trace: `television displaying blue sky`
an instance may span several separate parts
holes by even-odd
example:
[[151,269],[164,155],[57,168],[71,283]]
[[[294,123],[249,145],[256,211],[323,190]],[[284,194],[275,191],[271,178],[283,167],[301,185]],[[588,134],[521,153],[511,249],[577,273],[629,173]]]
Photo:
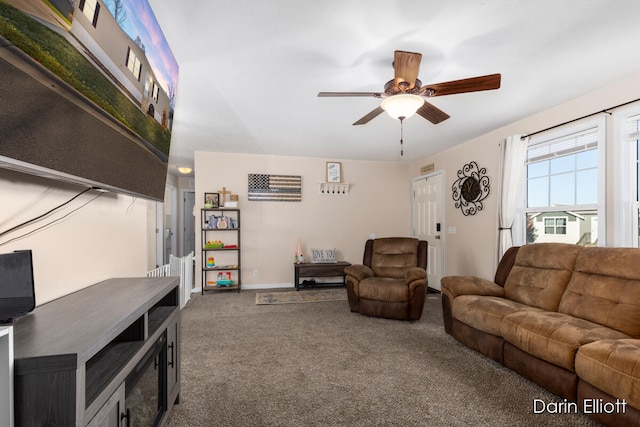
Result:
[[[122,5],[126,13],[126,19],[121,23],[121,27],[126,34],[134,41],[139,37],[145,48],[145,54],[161,87],[169,94],[169,86],[173,87],[174,93],[177,88],[178,76],[178,64],[147,0],[122,0]],[[113,16],[114,11],[113,0],[104,0]]]

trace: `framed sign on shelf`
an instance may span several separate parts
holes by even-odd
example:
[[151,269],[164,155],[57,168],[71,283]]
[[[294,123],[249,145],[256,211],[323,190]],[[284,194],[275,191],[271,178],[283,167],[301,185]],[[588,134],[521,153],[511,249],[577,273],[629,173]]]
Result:
[[342,179],[341,162],[326,162],[326,182],[331,183],[342,183]]

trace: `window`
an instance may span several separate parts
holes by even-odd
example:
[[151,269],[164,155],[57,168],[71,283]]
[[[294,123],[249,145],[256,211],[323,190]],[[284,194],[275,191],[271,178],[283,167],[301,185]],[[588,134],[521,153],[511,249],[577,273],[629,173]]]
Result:
[[640,115],[636,115],[628,118],[626,121],[626,143],[630,150],[630,156],[632,164],[631,171],[630,184],[632,196],[631,199],[632,234],[632,245],[635,247],[640,247],[640,157]]
[[567,217],[551,217],[549,218],[544,218],[545,234],[563,234],[563,235],[567,234]]
[[605,244],[600,237],[598,218],[604,214],[604,171],[603,162],[604,120],[594,120],[582,125],[562,128],[552,133],[548,132],[531,137],[527,151],[525,181],[525,207],[526,243],[547,242],[560,242],[594,246],[598,244]]
[[611,226],[613,233],[612,245],[620,247],[640,247],[640,211],[639,207],[640,203],[640,103],[636,103],[628,107],[614,112],[613,146],[611,150],[613,171],[610,175],[612,183],[611,187],[613,195],[612,200],[612,212],[614,216]]
[[157,103],[159,98],[159,87],[154,81],[152,95],[153,100]]
[[141,63],[133,51],[130,47],[128,47],[127,60],[127,67],[138,81],[140,80],[141,72]]
[[640,247],[640,164],[640,115],[629,119],[629,133],[627,137],[630,143],[633,156],[632,157],[634,165],[632,172],[633,175],[631,184],[633,192],[632,205],[633,231],[635,235],[633,237],[633,243],[635,247]]
[[144,97],[148,97],[149,95],[150,87],[152,83],[152,78],[150,74],[148,73],[146,73],[146,75],[144,89],[143,93]]
[[97,0],[81,0],[79,4],[79,8],[92,23],[93,27],[97,26],[98,19],[100,8],[100,4],[97,3]]

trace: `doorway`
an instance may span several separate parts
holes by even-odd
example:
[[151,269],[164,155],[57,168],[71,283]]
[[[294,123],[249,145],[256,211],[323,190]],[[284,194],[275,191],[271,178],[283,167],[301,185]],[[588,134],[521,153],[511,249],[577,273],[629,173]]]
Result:
[[163,263],[160,265],[165,265],[169,263],[170,257],[172,255],[177,255],[177,239],[175,231],[177,230],[177,191],[175,187],[168,185],[165,188],[163,229],[164,235],[164,250]]
[[195,254],[195,218],[194,214],[195,198],[195,192],[191,191],[183,191],[183,209],[182,216],[183,228],[182,256],[186,255],[192,252]]
[[440,171],[429,175],[414,178],[413,183],[413,231],[414,237],[428,242],[427,275],[429,288],[441,291],[440,281],[444,270],[444,189],[444,172]]

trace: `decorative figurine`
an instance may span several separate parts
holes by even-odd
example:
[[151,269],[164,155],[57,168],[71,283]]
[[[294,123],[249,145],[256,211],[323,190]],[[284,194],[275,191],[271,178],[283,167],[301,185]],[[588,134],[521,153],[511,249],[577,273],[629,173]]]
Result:
[[304,256],[302,250],[302,246],[300,238],[298,238],[297,243],[297,245],[295,255],[295,262],[298,263],[303,263],[304,261]]

